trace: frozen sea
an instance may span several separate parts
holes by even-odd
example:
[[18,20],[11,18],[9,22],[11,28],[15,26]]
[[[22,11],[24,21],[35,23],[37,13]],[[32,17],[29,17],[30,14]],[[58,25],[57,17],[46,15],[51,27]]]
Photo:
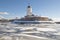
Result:
[[20,25],[21,24],[17,25],[19,24],[6,23],[0,23],[0,40],[60,40],[60,24],[34,24],[36,25],[32,24],[28,24]]

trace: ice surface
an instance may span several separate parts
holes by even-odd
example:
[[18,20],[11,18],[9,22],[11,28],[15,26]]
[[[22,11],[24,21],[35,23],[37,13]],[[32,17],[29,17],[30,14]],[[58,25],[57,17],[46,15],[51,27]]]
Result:
[[31,26],[33,25],[28,26],[30,25],[26,26],[28,25],[20,25],[8,23],[0,23],[0,39],[3,40],[1,39],[8,40],[16,40],[14,39],[18,40],[22,39],[20,40],[60,40],[59,36],[60,38],[60,24],[50,24],[46,25],[48,24],[42,25],[38,25],[38,23],[35,27],[35,25]]

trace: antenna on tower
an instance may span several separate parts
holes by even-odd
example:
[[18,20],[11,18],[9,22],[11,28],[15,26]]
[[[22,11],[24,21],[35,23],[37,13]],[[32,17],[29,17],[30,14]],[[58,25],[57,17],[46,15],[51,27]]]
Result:
[[30,6],[30,0],[28,0],[28,6]]

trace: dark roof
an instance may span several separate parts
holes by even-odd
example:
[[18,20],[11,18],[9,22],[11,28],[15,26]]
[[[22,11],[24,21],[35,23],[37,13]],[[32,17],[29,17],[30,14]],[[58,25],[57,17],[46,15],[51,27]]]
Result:
[[29,9],[31,6],[28,6]]

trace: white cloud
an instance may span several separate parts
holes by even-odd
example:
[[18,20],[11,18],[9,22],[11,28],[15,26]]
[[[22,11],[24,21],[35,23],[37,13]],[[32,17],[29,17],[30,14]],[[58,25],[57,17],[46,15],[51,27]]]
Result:
[[3,19],[4,17],[0,15],[0,19]]
[[10,13],[6,12],[0,12],[0,14],[6,14],[6,15]]
[[60,21],[60,18],[52,18],[52,20],[56,21]]

